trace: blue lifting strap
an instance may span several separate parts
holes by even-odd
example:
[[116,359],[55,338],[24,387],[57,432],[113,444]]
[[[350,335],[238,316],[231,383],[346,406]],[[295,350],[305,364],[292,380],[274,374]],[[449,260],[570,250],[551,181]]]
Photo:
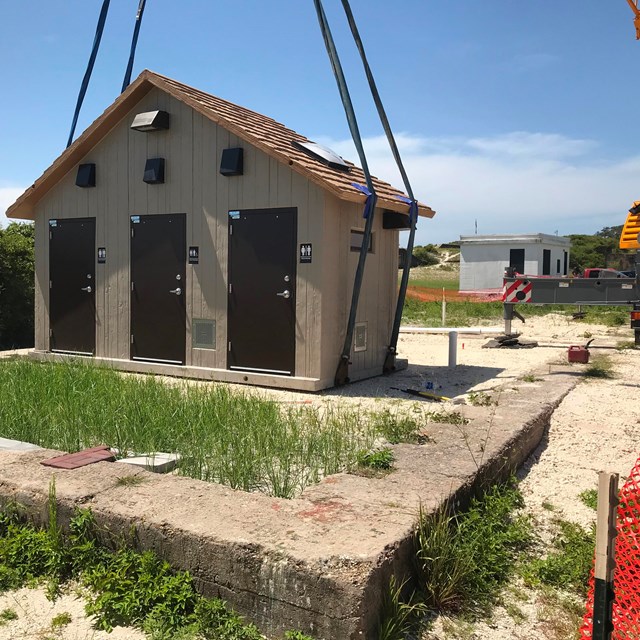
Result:
[[413,249],[418,212],[418,207],[391,128],[370,67],[366,55],[362,41],[348,0],[342,0],[342,4],[357,48],[359,52],[373,99],[397,166],[402,177],[405,188],[409,198],[400,197],[398,198],[409,205],[410,225],[410,231],[407,246],[407,258],[403,270],[389,344],[382,371],[386,373],[395,370],[395,360],[399,331],[409,277],[409,271],[411,264],[411,257]]
[[72,144],[79,115],[89,83],[102,36],[107,16],[110,0],[104,0],[99,17],[91,53],[85,74],[83,78],[75,109],[70,132],[67,144],[67,148]]
[[371,232],[373,226],[374,214],[377,198],[368,165],[353,106],[342,67],[321,0],[313,0],[316,10],[321,31],[340,94],[352,137],[358,153],[366,181],[367,197],[365,204],[365,229],[354,280],[353,292],[343,348],[335,375],[335,385],[342,385],[348,382],[348,368],[356,316]]
[[129,85],[130,84],[138,39],[146,2],[146,0],[140,0],[139,3],[136,15],[130,53],[121,91],[124,92]]

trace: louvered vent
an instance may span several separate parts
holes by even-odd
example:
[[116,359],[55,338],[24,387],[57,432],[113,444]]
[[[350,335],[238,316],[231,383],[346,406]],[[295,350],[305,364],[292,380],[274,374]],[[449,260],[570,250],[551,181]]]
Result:
[[354,352],[366,351],[367,347],[367,322],[357,323],[354,329]]
[[193,319],[192,324],[192,344],[194,348],[212,349],[216,349],[216,343],[215,320]]

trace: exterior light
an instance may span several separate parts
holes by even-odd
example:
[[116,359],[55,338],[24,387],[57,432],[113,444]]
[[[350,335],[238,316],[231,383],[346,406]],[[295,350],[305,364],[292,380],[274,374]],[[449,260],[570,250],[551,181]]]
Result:
[[142,132],[150,132],[169,129],[169,113],[158,110],[137,114],[135,117],[131,125],[131,129]]

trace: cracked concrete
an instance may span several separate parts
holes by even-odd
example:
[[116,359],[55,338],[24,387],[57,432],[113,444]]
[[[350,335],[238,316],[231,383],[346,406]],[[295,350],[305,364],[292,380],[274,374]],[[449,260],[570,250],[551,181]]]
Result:
[[[464,502],[481,486],[510,473],[525,460],[540,442],[554,409],[577,382],[575,375],[558,370],[534,384],[516,381],[501,393],[497,407],[454,407],[470,420],[466,425],[430,423],[425,431],[436,441],[424,445],[394,445],[395,472],[378,479],[340,473],[306,489],[298,499],[286,500],[238,491],[229,488],[176,476],[161,476],[105,461],[75,470],[52,470],[39,463],[58,452],[44,451],[0,452],[0,503],[16,501],[24,505],[36,521],[45,522],[48,486],[55,475],[61,522],[66,523],[76,507],[90,507],[99,524],[125,537],[135,526],[135,545],[143,549],[153,549],[177,568],[190,570],[199,589],[208,596],[220,596],[271,636],[295,627],[321,640],[375,638],[380,606],[392,573],[402,578],[412,572],[412,534],[420,505],[432,511],[445,500]],[[145,481],[134,485],[119,484],[118,477],[140,475]]]

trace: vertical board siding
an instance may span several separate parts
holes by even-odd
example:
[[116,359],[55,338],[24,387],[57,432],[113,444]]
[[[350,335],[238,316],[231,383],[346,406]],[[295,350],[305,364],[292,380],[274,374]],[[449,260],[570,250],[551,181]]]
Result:
[[[76,166],[40,200],[36,207],[36,349],[49,349],[48,286],[49,275],[48,220],[54,218],[96,217],[96,247],[107,247],[107,264],[96,264],[96,356],[128,360],[130,352],[130,215],[185,213],[187,221],[187,244],[201,247],[199,265],[186,265],[185,300],[187,308],[186,365],[227,368],[228,210],[295,206],[298,211],[296,253],[301,242],[313,243],[313,263],[297,264],[296,297],[296,376],[322,378],[337,365],[335,336],[325,330],[326,324],[338,330],[346,321],[344,300],[347,288],[344,278],[334,273],[336,264],[346,269],[349,256],[339,247],[348,243],[349,220],[340,219],[351,206],[332,199],[331,222],[325,220],[327,194],[322,189],[264,153],[256,149],[173,98],[154,87],[81,162],[96,162],[97,187],[83,190],[75,186]],[[160,108],[170,113],[170,130],[153,133],[134,132],[129,127],[135,114]],[[191,322],[194,317],[216,321],[216,349],[192,349]],[[244,148],[244,176],[222,177],[218,170],[223,149],[238,146]],[[157,157],[165,158],[165,184],[148,186],[143,180],[145,161]],[[325,267],[331,262],[331,274]],[[328,344],[332,353],[324,353]]]

